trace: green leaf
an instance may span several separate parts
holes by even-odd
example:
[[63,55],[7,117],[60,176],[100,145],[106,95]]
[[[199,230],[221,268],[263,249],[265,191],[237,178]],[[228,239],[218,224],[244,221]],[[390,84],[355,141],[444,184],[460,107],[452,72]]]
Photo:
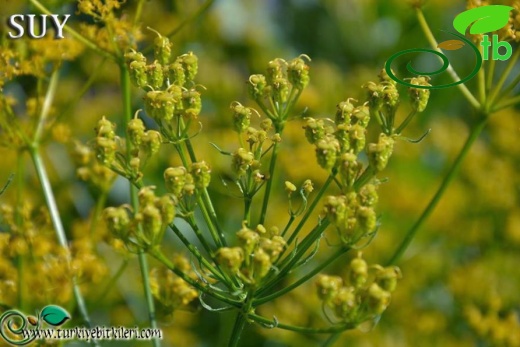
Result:
[[66,310],[58,306],[52,305],[44,307],[40,315],[43,320],[50,325],[55,326],[59,326],[63,324],[67,320],[71,318]]
[[509,18],[509,12],[515,8],[503,5],[489,5],[474,8],[463,12],[456,16],[453,22],[453,25],[456,30],[463,35],[465,35],[467,28],[470,27],[470,34],[482,34],[498,30],[508,24]]

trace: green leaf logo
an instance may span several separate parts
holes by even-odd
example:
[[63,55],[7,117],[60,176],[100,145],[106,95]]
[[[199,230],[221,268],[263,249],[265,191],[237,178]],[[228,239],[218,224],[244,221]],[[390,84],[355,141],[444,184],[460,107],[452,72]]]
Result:
[[50,325],[55,326],[59,326],[63,324],[67,320],[71,318],[68,312],[62,308],[58,306],[52,305],[44,307],[40,315],[43,320]]
[[498,30],[508,24],[509,18],[509,12],[515,8],[503,5],[489,5],[474,8],[463,12],[456,16],[453,22],[453,25],[456,30],[463,35],[465,35],[467,28],[470,27],[470,34],[481,34]]

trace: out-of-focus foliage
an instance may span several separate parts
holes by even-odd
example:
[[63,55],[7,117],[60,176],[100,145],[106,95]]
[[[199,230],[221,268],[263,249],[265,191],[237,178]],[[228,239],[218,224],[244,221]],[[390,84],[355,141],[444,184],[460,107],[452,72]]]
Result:
[[[24,189],[21,197],[15,181],[1,197],[0,256],[0,304],[30,312],[49,303],[65,304],[72,299],[66,295],[71,274],[78,276],[91,310],[105,325],[147,325],[137,263],[130,260],[124,275],[112,284],[110,279],[130,256],[123,246],[109,236],[100,220],[100,199],[115,205],[127,200],[127,188],[118,180],[110,187],[114,177],[91,160],[93,155],[76,141],[87,142],[102,115],[115,122],[122,120],[117,67],[69,37],[62,41],[25,39],[7,43],[5,22],[12,13],[38,13],[27,1],[0,0],[2,46],[0,61],[36,56],[51,61],[64,59],[44,152],[65,226],[72,241],[73,268],[64,270],[47,212],[35,207],[45,204],[28,157],[21,157],[17,134],[0,133],[1,187],[11,172],[21,172]],[[520,113],[517,106],[495,114],[465,160],[460,173],[399,264],[403,276],[389,306],[377,325],[343,333],[337,346],[520,346],[520,174]],[[237,210],[236,217],[223,221],[224,227],[240,225],[242,206],[232,187],[223,184],[231,174],[228,157],[221,156],[209,142],[225,145],[236,141],[230,104],[235,99],[247,106],[246,82],[249,75],[263,71],[265,62],[277,57],[291,58],[303,52],[311,57],[311,82],[295,106],[298,113],[313,117],[333,117],[337,103],[349,97],[364,100],[361,85],[375,77],[389,56],[404,49],[429,46],[416,20],[411,0],[294,0],[290,1],[218,0],[204,13],[173,36],[175,56],[192,50],[199,58],[198,80],[203,101],[200,119],[204,129],[196,139],[196,149],[210,160],[214,178],[211,184],[217,212]],[[406,136],[417,138],[431,127],[431,133],[419,144],[398,146],[385,172],[389,180],[379,187],[380,230],[377,237],[363,255],[371,263],[385,263],[430,199],[466,137],[473,120],[468,104],[456,88],[432,90],[428,108],[408,126]],[[127,1],[118,12],[123,19],[112,28],[122,31],[120,42],[105,42],[108,49],[147,46],[157,35],[146,26],[162,33],[171,32],[199,9],[203,1],[144,1],[140,31],[128,33],[125,18],[132,18],[138,1]],[[287,124],[275,185],[277,193],[270,202],[281,207],[268,218],[287,221],[285,181],[302,182],[307,178],[321,186],[328,175],[315,162],[314,149],[305,139],[301,119]],[[161,320],[166,346],[225,346],[231,318],[227,313],[192,312],[190,305]],[[304,326],[327,324],[312,282],[258,309],[264,316]],[[42,104],[33,98],[39,89],[35,79],[49,68],[37,58],[32,65],[19,64],[18,71],[3,71],[0,75],[19,74],[19,78],[0,87],[19,116],[16,120],[31,133],[31,118]],[[249,325],[243,338],[249,346],[318,346],[326,336],[309,336],[277,329],[266,329]],[[466,8],[466,1],[424,1],[424,13],[435,35],[443,38],[442,29],[452,30],[452,19]],[[79,26],[82,16],[75,1],[42,1],[52,12],[72,14],[71,25],[94,40],[104,40],[110,24],[95,21]],[[158,159],[151,160],[145,171],[148,182],[160,182],[165,167],[179,165],[179,159],[171,151],[161,150]],[[155,272],[154,283],[169,283],[173,291],[186,289],[167,274]],[[344,277],[353,253],[326,269]],[[143,93],[133,89],[132,108],[143,108]],[[12,260],[27,253],[33,254],[31,261],[22,265]],[[167,234],[167,249],[179,249],[178,240]],[[86,93],[75,99],[87,80],[93,81]],[[466,72],[464,61],[454,58],[454,67]],[[506,63],[496,63],[497,77]],[[329,246],[324,239],[319,248],[325,252]],[[51,52],[60,52],[60,57],[43,56]],[[16,266],[25,266],[23,279]],[[23,302],[17,301],[19,290],[23,290]],[[520,74],[517,64],[511,76]],[[330,232],[330,244],[338,242]],[[116,254],[107,243],[121,250]],[[186,297],[193,299],[195,295],[185,291]],[[476,78],[468,84],[473,91]]]

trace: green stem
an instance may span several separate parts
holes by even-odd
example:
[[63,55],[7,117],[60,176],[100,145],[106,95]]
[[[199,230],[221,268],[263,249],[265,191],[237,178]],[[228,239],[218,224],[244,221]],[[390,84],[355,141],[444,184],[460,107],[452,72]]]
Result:
[[341,247],[328,258],[313,269],[304,276],[297,281],[290,285],[274,293],[254,300],[253,302],[253,306],[256,307],[273,300],[293,290],[309,280],[328,266],[348,251],[350,249],[345,247]]
[[33,139],[33,143],[37,143],[39,142],[48,117],[55,94],[59,75],[59,70],[55,69],[52,73],[49,84],[40,113],[40,117],[36,126],[36,127]]
[[137,26],[142,14],[143,4],[144,6],[144,0],[139,0],[137,6],[134,18],[134,26]]
[[488,117],[483,115],[471,130],[469,135],[458,155],[441,184],[437,191],[420,217],[407,233],[405,237],[387,264],[393,264],[397,263],[404,253],[417,233],[420,228],[431,214],[439,202],[446,189],[456,176],[464,159],[468,155],[469,150],[484,128]]
[[[147,306],[150,325],[152,329],[157,329],[158,325],[156,319],[155,308],[150,285],[148,264],[145,252],[139,252],[138,257],[141,273],[146,304]],[[123,113],[124,115],[125,123],[128,124],[132,118],[131,99],[131,89],[129,73],[125,64],[121,62],[120,65],[120,79],[122,94]],[[136,187],[129,181],[129,187],[131,203],[134,213],[138,210],[139,206]],[[158,338],[154,338],[152,341],[153,346],[160,347],[161,343]],[[130,141],[126,141],[127,153],[130,153],[132,149],[132,145]]]
[[258,224],[264,224],[265,220],[271,192],[274,179],[274,173],[276,165],[279,148],[279,143],[275,143],[274,145],[269,168],[269,177],[266,186],[259,222]]
[[148,251],[150,255],[151,255],[163,264],[170,270],[190,285],[201,292],[213,297],[231,306],[236,308],[240,308],[243,303],[232,299],[224,295],[219,293],[212,289],[206,287],[198,281],[193,279],[182,271],[175,267],[172,261],[167,258],[159,249],[155,248]]
[[322,347],[332,347],[338,340],[341,336],[341,332],[339,332],[331,335],[324,343]]
[[198,226],[192,213],[191,213],[187,216],[185,220],[186,220],[193,230],[196,236],[208,254],[211,255],[212,251],[210,246],[202,234]]
[[320,201],[322,197],[330,185],[334,180],[336,172],[334,168],[332,172],[316,196],[314,197],[313,201],[302,219],[293,232],[289,238],[287,242],[288,245],[292,243],[295,239],[305,224]]
[[116,273],[110,279],[104,290],[101,293],[94,302],[95,302],[95,306],[96,306],[100,305],[101,301],[105,299],[108,294],[115,286],[118,280],[124,272],[128,265],[128,259],[124,259],[121,265],[118,269]]
[[489,91],[491,89],[493,82],[494,73],[495,71],[496,61],[497,60],[492,59],[488,60],[489,64],[488,65],[489,67],[488,68],[486,84],[486,89]]
[[[94,42],[85,37],[78,32],[73,29],[68,25],[65,25],[64,30],[69,33],[75,38],[89,48],[93,50],[102,56],[106,58],[110,58],[111,60],[115,60],[115,57],[111,54],[103,50]],[[31,4],[35,6],[38,10],[44,14],[52,15],[52,12],[50,11],[37,0],[29,0]]]
[[494,104],[507,78],[509,77],[512,70],[515,66],[520,56],[520,49],[516,49],[516,50],[513,56],[508,62],[506,69],[502,72],[499,80],[492,91],[487,106],[491,108]]
[[396,134],[400,134],[406,127],[416,114],[417,111],[416,110],[412,110],[406,118],[395,131]]
[[[35,169],[41,185],[46,203],[60,246],[67,250],[68,260],[70,263],[70,253],[68,243],[54,195],[44,164],[36,146],[30,146],[29,152],[34,164]],[[91,323],[83,296],[82,296],[79,285],[74,277],[73,279],[73,294],[80,313],[87,327],[91,327]],[[95,346],[99,346],[98,342],[95,339],[90,342]]]
[[[432,48],[433,49],[441,53],[443,52],[438,48],[437,49],[438,44],[427,22],[421,9],[416,7],[416,14],[420,25],[424,33]],[[480,109],[480,103],[473,95],[466,86],[466,85],[462,83],[457,85],[457,88],[461,91],[464,96],[475,109]],[[461,80],[451,65],[449,64],[446,70],[455,83]]]
[[286,330],[307,334],[328,334],[340,332],[353,329],[357,326],[353,323],[345,323],[325,328],[315,328],[303,327],[285,324],[273,321],[259,315],[255,314],[249,314],[248,317],[253,320],[265,326],[270,326]]
[[[22,225],[23,221],[22,220],[21,209],[23,202],[23,195],[25,179],[24,178],[25,169],[24,160],[24,156],[22,152],[19,152],[17,158],[16,185],[16,204],[17,208],[15,210],[15,223],[18,229],[17,232],[19,233],[23,233]],[[24,255],[18,255],[16,260],[18,275],[18,299],[17,306],[20,310],[24,310],[25,287],[24,282],[25,282],[24,259]]]
[[247,299],[241,311],[237,312],[233,328],[228,346],[231,347],[237,347],[244,328],[246,323],[248,319],[248,315],[252,307],[253,297],[253,293],[249,291]]
[[504,101],[504,102],[498,105],[491,110],[492,113],[496,112],[505,108],[507,108],[515,105],[519,103],[520,103],[520,95],[518,95],[514,97]]
[[503,91],[498,97],[496,101],[497,102],[503,99],[504,97],[509,95],[513,90],[520,82],[520,74],[518,74],[515,78]]
[[[479,70],[478,73],[478,90],[480,102],[481,105],[485,104],[486,100],[486,79],[484,63]],[[479,45],[478,44],[479,51],[482,56],[482,54],[483,46]]]

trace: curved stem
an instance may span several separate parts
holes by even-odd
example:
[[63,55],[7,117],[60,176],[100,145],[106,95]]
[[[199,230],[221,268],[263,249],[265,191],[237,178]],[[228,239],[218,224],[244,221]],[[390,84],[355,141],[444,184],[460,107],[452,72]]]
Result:
[[457,174],[464,159],[467,155],[471,147],[482,131],[486,124],[487,116],[483,116],[475,125],[471,130],[469,135],[458,155],[441,184],[437,191],[417,221],[406,234],[403,240],[388,262],[389,265],[394,264],[400,259],[408,247],[420,228],[431,214],[439,202],[447,187],[453,180]]
[[[416,7],[416,14],[420,25],[424,33],[432,48],[440,52],[442,51],[438,48],[437,49],[438,44],[427,22],[421,9]],[[466,85],[462,83],[455,86],[460,90],[464,96],[468,101],[475,109],[479,109],[481,105],[477,99],[473,95],[466,86]],[[461,80],[458,75],[450,64],[448,66],[446,71],[450,74],[451,78],[456,82]]]
[[301,333],[310,334],[328,334],[340,332],[347,330],[354,329],[357,325],[353,323],[345,323],[325,328],[313,328],[297,326],[285,324],[270,320],[262,316],[255,314],[249,314],[249,318],[265,326],[270,326],[282,329]]

